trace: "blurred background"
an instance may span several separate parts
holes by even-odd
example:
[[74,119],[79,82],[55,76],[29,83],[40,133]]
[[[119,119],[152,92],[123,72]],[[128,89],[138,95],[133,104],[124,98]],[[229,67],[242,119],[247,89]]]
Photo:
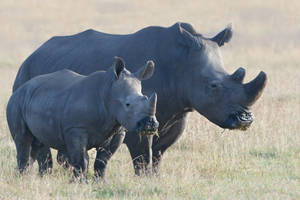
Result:
[[12,0],[1,0],[0,16],[1,30],[0,34],[1,40],[0,55],[1,53],[1,66],[5,65],[3,60],[10,60],[6,57],[11,57],[18,60],[23,60],[34,50],[46,40],[55,35],[64,35],[73,34],[91,28],[104,32],[125,34],[134,32],[146,26],[153,25],[169,26],[179,21],[192,23],[198,31],[206,35],[213,35],[227,24],[233,21],[235,33],[230,49],[235,48],[240,48],[266,46],[274,48],[278,51],[284,52],[287,48],[297,47],[299,44],[300,29],[299,24],[300,14],[298,1],[292,0],[287,2],[283,0],[272,0],[267,1],[253,0],[245,2],[241,1],[187,1],[183,2],[179,0],[160,1],[156,0],[148,1],[131,0],[133,1],[117,0],[114,1],[106,0],[99,1],[93,0],[83,2],[71,0],[58,1],[48,0],[41,1],[37,0],[26,0],[22,1]]

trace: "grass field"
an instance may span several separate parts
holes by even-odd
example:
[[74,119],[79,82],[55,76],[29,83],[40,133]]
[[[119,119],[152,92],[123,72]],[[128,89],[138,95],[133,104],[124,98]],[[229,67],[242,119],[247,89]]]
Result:
[[[233,1],[182,1],[178,0],[158,1],[119,0],[115,1],[78,1],[74,0],[54,1],[47,0],[43,1],[33,0],[23,1],[1,0],[0,5],[0,130],[0,199],[114,199],[285,199],[300,199],[300,20],[300,1],[269,0]],[[162,165],[160,176],[151,178],[134,176],[130,156],[124,144],[113,158],[107,170],[107,180],[104,184],[92,182],[94,151],[90,151],[91,161],[89,173],[90,184],[69,184],[72,172],[63,170],[55,163],[53,173],[42,178],[38,177],[36,164],[29,175],[19,176],[16,169],[16,151],[6,123],[5,110],[15,76],[19,67],[26,57],[51,36],[71,34],[90,28],[111,33],[130,33],[149,25],[169,26],[178,21],[191,22],[197,30],[207,36],[213,36],[230,22],[233,22],[235,32],[232,41],[221,49],[227,71],[231,73],[238,67],[242,66],[247,69],[246,81],[251,80],[261,69],[268,74],[268,83],[263,95],[253,108],[256,119],[251,128],[245,132],[237,131],[225,131],[209,122],[198,113],[192,113],[189,117],[188,125],[182,138],[166,152]]]

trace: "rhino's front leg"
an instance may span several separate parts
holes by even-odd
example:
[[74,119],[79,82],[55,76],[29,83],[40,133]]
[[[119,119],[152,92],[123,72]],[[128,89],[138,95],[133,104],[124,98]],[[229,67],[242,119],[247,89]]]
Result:
[[121,145],[122,144],[126,134],[125,130],[120,130],[120,132],[119,132],[113,136],[111,140],[110,140],[100,148],[97,150],[97,154],[94,165],[94,169],[95,177],[100,178],[104,178],[105,176],[105,172],[108,161]]
[[73,167],[73,172],[75,180],[86,180],[88,167],[89,159],[87,151],[88,138],[86,133],[84,130],[80,129],[74,129],[69,132],[64,137],[67,149],[67,153],[69,158],[70,163]]
[[136,133],[132,133],[128,132],[125,137],[124,142],[127,146],[130,152],[134,167],[135,173],[136,175],[140,175],[144,174],[147,175],[151,175],[152,157],[152,148],[151,150],[153,136],[140,136]]
[[172,145],[175,143],[182,134],[185,128],[187,120],[187,113],[184,113],[181,117],[177,119],[175,124],[171,127],[165,132],[158,136],[160,137],[155,136],[153,139],[153,144],[152,149],[153,153],[152,162],[152,170],[154,174],[158,174],[159,173],[159,169],[164,152]]

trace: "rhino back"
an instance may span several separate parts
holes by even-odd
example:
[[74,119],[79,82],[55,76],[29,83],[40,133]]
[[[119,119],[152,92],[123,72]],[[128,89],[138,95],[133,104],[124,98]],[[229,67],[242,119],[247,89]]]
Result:
[[[38,76],[30,80],[24,84],[14,92],[12,98],[19,104],[21,104],[21,112],[26,123],[29,129],[35,137],[48,146],[58,149],[65,150],[65,143],[68,141],[64,141],[65,136],[72,128],[80,128],[88,134],[89,140],[88,148],[97,147],[109,137],[112,133],[112,129],[114,122],[111,115],[105,111],[103,105],[104,97],[109,89],[109,84],[104,84],[104,80],[111,79],[111,75],[102,71],[98,71],[88,76],[81,75],[69,70],[65,69],[52,73]],[[22,97],[19,102],[19,97]]]
[[[113,56],[110,56],[112,49],[117,49],[121,42],[117,42],[118,38],[112,36],[108,34],[101,33],[93,30],[88,30],[72,36],[57,36],[50,39],[28,57],[21,66],[18,73],[14,84],[13,91],[32,78],[39,75],[50,73],[63,69],[68,69],[84,75],[87,75],[100,69],[107,68],[111,64]],[[103,59],[107,57],[110,59]]]
[[[180,53],[174,45],[174,39],[176,39],[175,29],[172,27],[147,27],[135,33],[126,35],[115,35],[103,33],[92,30],[88,30],[75,35],[54,37],[45,43],[30,56],[22,65],[19,71],[14,84],[14,90],[28,80],[38,75],[53,72],[65,68],[70,69],[81,74],[87,75],[98,70],[105,70],[111,65],[114,56],[119,56],[125,59],[127,69],[133,72],[137,71],[139,67],[144,66],[147,60],[153,60],[155,63],[155,71],[153,76],[148,80],[142,82],[143,94],[150,95],[155,91],[158,95],[159,100],[157,105],[158,117],[160,119],[160,108],[176,111],[177,109],[181,109],[177,102],[169,98],[173,96],[171,87],[175,88],[170,80],[173,75],[170,73],[169,67],[172,67],[176,61],[176,57],[180,56]],[[168,112],[164,112],[164,118],[168,118],[172,113]],[[175,73],[173,69],[171,73]]]
[[87,75],[98,70],[106,70],[112,63],[114,56],[119,56],[125,59],[127,68],[132,71],[137,70],[140,66],[144,65],[146,61],[152,59],[156,64],[156,69],[159,70],[160,63],[155,61],[161,60],[161,56],[160,51],[166,54],[167,52],[157,45],[166,39],[164,33],[168,28],[156,27],[148,27],[135,33],[126,35],[118,35],[108,34],[92,30],[88,30],[71,36],[57,36],[52,38],[46,42],[24,61],[20,68],[14,84],[14,91],[28,80],[38,75],[54,72],[66,68],[81,74]]

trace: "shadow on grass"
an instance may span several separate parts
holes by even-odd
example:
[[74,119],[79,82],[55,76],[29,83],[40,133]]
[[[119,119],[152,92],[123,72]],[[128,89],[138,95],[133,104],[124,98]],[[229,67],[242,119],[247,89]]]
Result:
[[274,149],[270,149],[272,150],[250,150],[249,154],[254,157],[259,158],[270,159],[274,159],[279,157],[278,152]]
[[133,195],[131,194],[136,194],[136,197],[141,196],[146,196],[150,198],[157,196],[161,196],[161,195],[165,196],[166,195],[162,188],[156,187],[157,186],[152,187],[150,186],[143,189],[140,190],[142,191],[136,191],[139,189],[135,188],[132,188],[132,184],[131,186],[126,186],[122,184],[120,185],[108,186],[102,185],[102,188],[97,188],[93,189],[93,193],[94,193],[96,198],[105,199],[116,198],[114,197],[123,198],[129,198]]

